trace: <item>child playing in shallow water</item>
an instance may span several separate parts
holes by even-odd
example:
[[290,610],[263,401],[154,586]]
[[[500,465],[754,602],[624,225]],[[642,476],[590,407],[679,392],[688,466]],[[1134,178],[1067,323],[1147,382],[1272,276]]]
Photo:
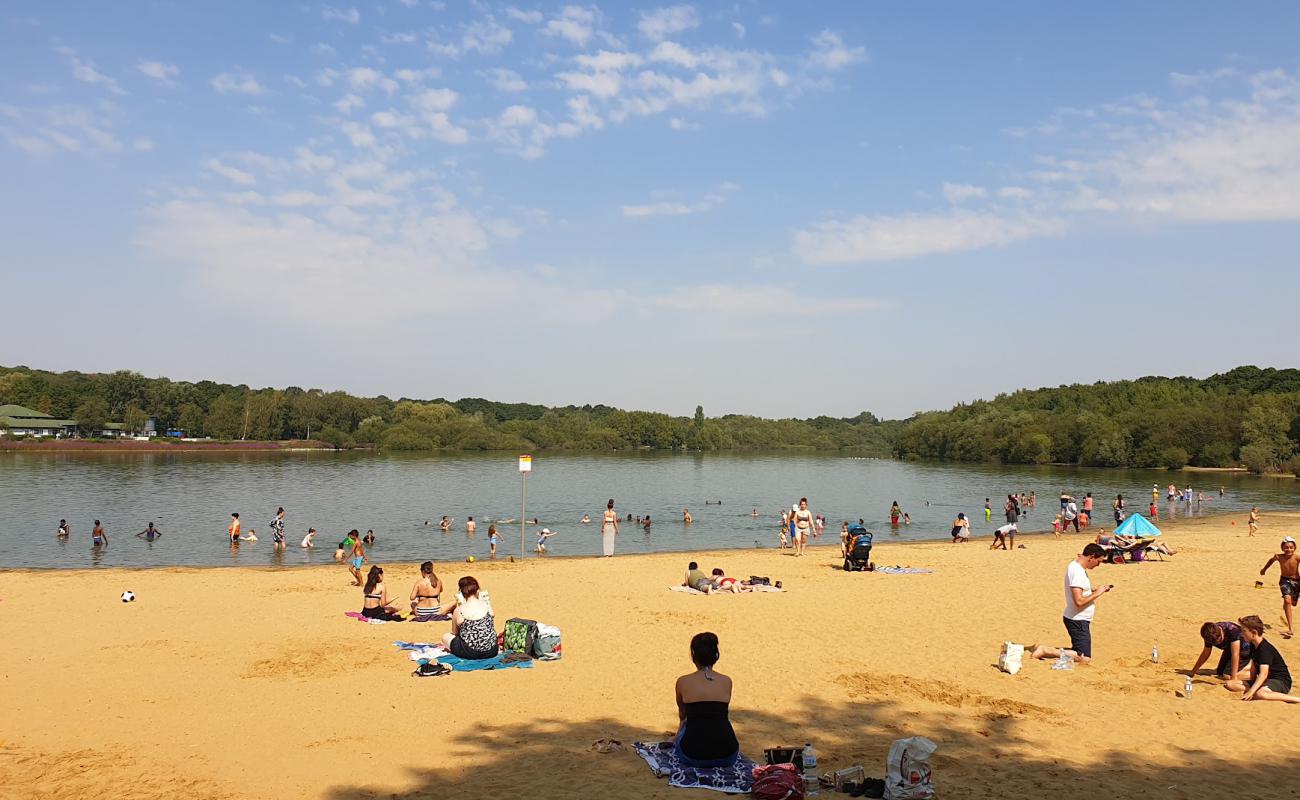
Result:
[[1053,533],[1055,537],[1059,539],[1061,534],[1062,515],[1059,513],[1055,515],[1053,523]]

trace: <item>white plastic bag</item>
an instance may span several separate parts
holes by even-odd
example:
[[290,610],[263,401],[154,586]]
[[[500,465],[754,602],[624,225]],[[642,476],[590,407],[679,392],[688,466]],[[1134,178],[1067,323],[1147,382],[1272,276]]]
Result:
[[1007,641],[1002,644],[1002,650],[998,660],[998,668],[1002,671],[1012,675],[1018,674],[1022,666],[1022,660],[1024,652],[1024,646]]
[[938,747],[925,737],[912,737],[893,741],[888,755],[884,800],[928,800],[934,796],[930,758]]

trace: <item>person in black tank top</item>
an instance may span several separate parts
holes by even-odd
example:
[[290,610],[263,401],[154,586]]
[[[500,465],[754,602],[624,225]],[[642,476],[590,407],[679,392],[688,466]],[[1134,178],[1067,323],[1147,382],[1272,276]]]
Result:
[[675,742],[675,753],[688,764],[700,768],[727,766],[735,762],[739,755],[739,745],[729,719],[729,707],[732,691],[732,678],[712,670],[719,658],[718,639],[714,633],[698,633],[691,641],[690,649],[695,671],[679,677],[676,683],[676,701],[679,713],[680,726]]

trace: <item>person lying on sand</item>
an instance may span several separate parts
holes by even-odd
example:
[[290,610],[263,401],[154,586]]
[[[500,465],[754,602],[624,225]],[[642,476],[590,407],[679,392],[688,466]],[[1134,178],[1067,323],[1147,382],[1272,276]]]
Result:
[[725,576],[723,570],[719,568],[713,568],[711,575],[711,582],[713,587],[719,591],[735,593],[749,592],[753,591],[752,587],[748,584],[738,580],[738,579]]
[[682,585],[707,594],[712,592],[713,584],[709,578],[699,569],[697,561],[690,561]]

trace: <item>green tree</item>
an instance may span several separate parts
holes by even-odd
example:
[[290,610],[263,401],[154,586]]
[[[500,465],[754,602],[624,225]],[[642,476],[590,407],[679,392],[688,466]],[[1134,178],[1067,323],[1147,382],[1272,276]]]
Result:
[[205,427],[205,416],[202,409],[195,403],[183,403],[179,408],[177,414],[176,426],[188,437],[201,437],[208,431]]
[[1242,459],[1249,469],[1259,472],[1274,471],[1291,456],[1295,448],[1289,437],[1290,419],[1277,408],[1270,405],[1256,404],[1248,409],[1242,423]]
[[146,412],[137,405],[132,404],[127,406],[123,414],[123,423],[127,432],[131,434],[137,434],[143,432],[148,422],[149,416]]
[[103,429],[105,424],[109,421],[110,411],[108,403],[104,399],[97,397],[90,397],[81,403],[75,411],[74,418],[82,434],[88,436],[98,436]]

